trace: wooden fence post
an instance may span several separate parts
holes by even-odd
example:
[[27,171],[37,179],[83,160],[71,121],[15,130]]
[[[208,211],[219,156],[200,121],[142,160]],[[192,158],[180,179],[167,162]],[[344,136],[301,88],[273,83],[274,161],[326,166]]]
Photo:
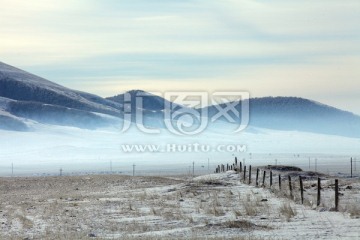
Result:
[[338,179],[335,179],[335,211],[338,211],[339,199],[339,192]]
[[321,191],[320,193],[321,187],[321,180],[322,179],[318,178],[317,189],[317,206],[321,205],[320,204],[321,198]]
[[242,171],[242,162],[238,163],[240,164],[239,171],[240,174]]
[[257,168],[256,179],[256,186],[258,186],[258,182],[259,172],[259,168]]
[[279,186],[279,190],[281,190],[281,175],[279,173],[278,180]]
[[263,180],[262,185],[264,188],[265,184],[266,170],[265,172],[264,170],[263,175]]
[[273,175],[271,170],[270,172],[270,189],[272,187],[273,181]]
[[304,202],[304,198],[303,194],[304,190],[303,185],[303,181],[301,176],[299,176],[300,185],[301,197],[301,201],[302,205]]
[[246,180],[246,166],[244,166],[243,179],[244,184]]
[[251,182],[251,164],[249,167],[249,178],[248,183],[250,186]]
[[289,188],[290,192],[290,196],[293,197],[292,188],[291,176],[289,174],[288,176]]

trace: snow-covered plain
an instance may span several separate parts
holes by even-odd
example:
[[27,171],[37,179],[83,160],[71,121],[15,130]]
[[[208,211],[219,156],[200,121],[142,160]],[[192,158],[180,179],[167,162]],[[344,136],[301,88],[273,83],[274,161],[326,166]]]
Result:
[[[271,190],[248,185],[239,181],[239,175],[232,171],[226,173],[206,175],[194,178],[131,177],[118,175],[109,175],[9,178],[1,178],[0,192],[2,196],[0,200],[0,239],[148,239],[235,239],[239,240],[252,239],[359,239],[360,233],[359,207],[353,216],[346,212],[338,212],[324,211],[322,206],[316,208],[308,205],[301,205],[285,197],[280,197],[274,193],[276,186]],[[352,191],[358,192],[360,185],[354,181]],[[343,196],[339,202],[342,207]]]
[[[225,134],[221,127],[215,127],[195,136],[176,136],[164,130],[159,134],[145,134],[133,127],[125,133],[121,133],[120,129],[111,128],[96,130],[88,130],[70,127],[34,124],[34,131],[20,132],[0,130],[0,176],[11,176],[11,167],[13,163],[15,176],[41,174],[58,174],[61,167],[64,174],[113,171],[132,174],[132,165],[135,164],[137,174],[147,174],[156,175],[189,173],[194,163],[196,173],[204,173],[213,172],[217,165],[233,161],[235,156],[248,165],[289,164],[301,167],[308,171],[310,162],[310,169],[315,171],[315,161],[318,171],[336,173],[341,172],[347,174],[349,170],[350,156],[359,160],[360,139],[291,131],[278,131],[255,128],[249,128],[245,131],[238,134]],[[122,145],[154,145],[159,147],[159,151],[131,152],[125,152]],[[195,151],[194,144],[202,146],[209,145],[211,151]],[[169,144],[178,146],[187,147],[186,151],[180,152],[172,148],[168,149]],[[243,146],[239,152],[225,150],[228,145],[235,146]],[[221,145],[221,150],[217,149]],[[356,171],[360,170],[360,166]]]

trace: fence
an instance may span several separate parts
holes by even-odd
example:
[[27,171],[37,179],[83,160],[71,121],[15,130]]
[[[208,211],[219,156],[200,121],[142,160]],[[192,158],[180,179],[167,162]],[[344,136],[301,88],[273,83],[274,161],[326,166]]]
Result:
[[[245,184],[271,189],[274,193],[279,193],[286,196],[295,201],[297,201],[302,204],[312,204],[305,196],[312,192],[305,189],[305,188],[309,189],[312,188],[317,190],[312,193],[316,192],[316,206],[324,205],[329,203],[329,198],[333,202],[330,211],[339,211],[339,202],[341,194],[339,184],[339,179],[335,178],[327,177],[324,175],[311,172],[314,176],[309,176],[305,174],[306,172],[301,171],[282,174],[283,173],[277,170],[273,171],[271,168],[277,169],[277,166],[257,167],[255,176],[253,175],[252,170],[253,166],[243,166],[240,161],[239,165],[236,158],[234,164],[218,165],[215,171],[217,173],[233,170],[239,175],[239,181]],[[262,177],[261,185],[259,181]],[[282,186],[287,186],[287,188],[282,188]],[[327,192],[323,191],[326,187]],[[253,182],[253,177],[255,177],[255,181]],[[274,184],[276,180],[277,178],[277,184]],[[322,175],[322,177],[316,176],[318,175]],[[326,184],[322,183],[326,180]]]

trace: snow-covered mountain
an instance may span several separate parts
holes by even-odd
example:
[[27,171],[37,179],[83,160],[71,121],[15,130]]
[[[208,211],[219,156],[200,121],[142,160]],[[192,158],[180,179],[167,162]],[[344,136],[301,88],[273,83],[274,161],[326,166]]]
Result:
[[30,101],[61,106],[81,110],[97,112],[113,115],[119,114],[118,108],[121,107],[117,104],[95,95],[83,92],[72,90],[54,83],[47,80],[24,71],[0,62],[0,82],[1,86],[0,91],[0,96],[21,101]]
[[[249,125],[253,127],[291,131],[300,131],[317,133],[353,137],[360,137],[360,116],[354,114],[350,112],[345,111],[307,99],[294,97],[265,97],[263,98],[253,98],[245,101],[249,101],[250,113],[250,121]],[[219,112],[215,106],[209,106],[207,108],[210,118]],[[241,111],[241,103],[235,106],[240,113]],[[237,117],[231,112],[233,119]],[[220,107],[224,109],[225,105]],[[227,121],[223,117],[222,120]],[[242,119],[238,118],[239,122]]]
[[[146,126],[164,128],[164,124],[166,105],[172,105],[171,111],[181,111],[182,107],[186,113],[189,108],[170,102],[158,96],[139,90],[134,90],[106,99],[95,95],[70,89],[24,71],[0,62],[0,129],[23,131],[30,130],[32,126],[38,123],[44,124],[73,126],[81,128],[94,129],[101,127],[111,126],[122,124],[125,112],[131,114],[131,121],[135,121],[139,112],[143,118],[142,122]],[[250,123],[249,132],[253,127],[280,130],[300,131],[360,138],[360,116],[313,101],[307,99],[292,97],[266,97],[264,98],[254,98],[246,101],[250,101]],[[220,118],[220,124],[212,124],[209,129],[220,131],[230,127],[225,118]],[[218,113],[218,107],[210,106],[203,109],[199,109],[195,111],[207,110],[209,119]],[[141,97],[142,107],[135,105],[137,97]],[[240,113],[240,105],[236,105]],[[235,120],[235,115],[230,112]]]
[[[161,97],[145,91],[141,90],[132,90],[125,93],[117,95],[113,97],[109,97],[106,99],[115,102],[121,106],[120,110],[124,113],[131,113],[131,119],[134,123],[140,114],[142,119],[141,121],[145,126],[150,127],[158,127],[165,128],[164,119],[166,118],[165,113],[166,106],[170,106],[171,111],[182,109],[188,109],[185,107],[169,101]],[[122,113],[122,117],[124,116]]]
[[[108,97],[107,99],[118,103],[122,105],[127,102],[131,103],[131,107],[132,111],[134,111],[136,106],[136,100],[137,96],[142,98],[143,109],[149,111],[160,111],[164,110],[165,106],[165,103],[169,103],[170,102],[166,100],[159,96],[146,92],[142,90],[132,90],[122,94],[120,94],[113,97]],[[129,99],[126,99],[125,95],[127,95]]]
[[[345,111],[307,99],[295,97],[265,97],[261,98],[252,98],[243,102],[249,105],[249,114],[250,120],[248,130],[251,131],[252,127],[289,131],[299,131],[353,137],[360,137],[360,117],[350,112]],[[161,97],[150,94],[140,90],[127,92],[131,97],[131,110],[134,122],[136,114],[136,104],[135,106],[136,97],[142,97],[143,105],[142,109],[140,110],[145,118],[162,121],[164,117],[165,103],[170,103]],[[197,109],[199,114],[206,112],[209,119],[217,115],[220,109],[226,109],[226,104],[221,104],[217,106],[209,106],[203,109]],[[225,117],[218,118],[223,124],[210,123],[209,129],[218,131],[222,129],[231,128],[231,126],[226,126],[226,122],[231,125]],[[236,108],[240,114],[237,116],[231,111],[227,112],[233,120],[240,122],[243,115],[241,112],[241,104],[236,104]],[[116,96],[108,99],[124,105],[124,94]],[[176,106],[171,107],[172,111],[179,110],[181,106],[170,102]]]
[[[131,121],[135,121],[137,113],[142,113],[145,127],[164,127],[164,118],[175,113],[199,113],[203,109],[191,109],[165,100],[161,97],[139,90],[135,90],[113,97],[105,99],[95,95],[66,88],[16,68],[0,63],[0,160],[0,175],[9,175],[9,166],[14,164],[16,173],[25,175],[43,172],[56,172],[61,168],[65,168],[69,171],[90,171],[108,168],[110,161],[122,171],[133,164],[147,168],[159,169],[156,165],[178,171],[187,170],[191,163],[195,160],[199,166],[208,164],[210,158],[214,166],[235,155],[242,159],[259,164],[270,164],[276,159],[283,164],[292,163],[294,154],[301,154],[301,159],[297,158],[298,164],[308,164],[308,158],[322,160],[335,171],[348,164],[349,154],[357,154],[360,144],[360,117],[350,113],[306,99],[289,97],[274,97],[250,99],[250,126],[240,134],[233,134],[235,123],[229,123],[224,117],[210,124],[202,134],[180,137],[163,129],[160,134],[146,134],[135,126],[122,134],[119,129],[124,122],[124,113],[130,113]],[[161,149],[157,152],[143,151],[126,152],[123,147],[130,144],[141,145],[154,144]],[[173,145],[190,148],[195,144],[211,147],[209,152],[186,150],[173,151]],[[246,152],[219,151],[218,146],[246,146]],[[218,113],[219,106],[210,106],[205,109],[209,112],[209,119]],[[142,98],[143,106],[139,107],[134,104],[138,97]],[[172,105],[171,112],[166,109],[166,105]],[[177,125],[181,120],[175,120],[170,123]]]
[[[144,91],[140,90],[132,90],[125,93],[112,97],[106,99],[115,102],[121,106],[122,113],[131,114],[131,119],[134,123],[137,115],[141,114],[143,118],[143,124],[150,126],[162,126],[161,123],[163,119],[163,113],[165,102],[166,100],[160,97]],[[142,106],[139,105],[141,102]],[[124,115],[121,116],[124,117]]]
[[109,124],[109,118],[102,117],[102,114],[113,116],[120,116],[120,107],[117,103],[107,100],[95,95],[83,92],[72,90],[6,64],[0,62],[0,109],[2,109],[0,113],[0,128],[14,130],[24,130],[29,129],[29,119],[44,123],[59,125],[75,126],[85,128],[94,128]]

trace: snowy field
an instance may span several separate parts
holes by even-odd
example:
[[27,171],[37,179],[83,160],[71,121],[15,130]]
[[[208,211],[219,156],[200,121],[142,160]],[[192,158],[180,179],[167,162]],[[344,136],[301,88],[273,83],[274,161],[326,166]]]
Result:
[[[354,173],[359,174],[360,170],[360,139],[299,132],[279,131],[251,128],[237,135],[227,135],[216,129],[211,129],[199,135],[181,137],[172,135],[164,131],[160,134],[156,135],[143,134],[133,128],[128,132],[121,134],[119,129],[104,129],[94,131],[68,127],[37,125],[34,132],[14,132],[0,130],[0,176],[12,176],[12,166],[14,176],[58,175],[61,168],[64,175],[75,175],[91,173],[115,173],[132,174],[133,164],[137,175],[171,175],[192,173],[193,161],[196,174],[212,173],[218,164],[231,163],[236,156],[240,161],[252,166],[282,164],[298,166],[306,170],[314,170],[334,174],[350,174],[350,158],[357,158],[359,162],[354,161]],[[134,152],[125,152],[121,147],[125,144],[147,145],[154,144],[165,150],[168,145],[174,144],[184,146],[196,144],[211,146],[211,150],[207,152],[184,151]],[[239,145],[244,147],[242,152],[234,151],[217,151],[218,145],[231,146]]]
[[[359,177],[350,179],[350,158],[354,159],[353,174],[359,176],[360,171],[359,139],[298,132],[290,132],[251,128],[238,135],[227,135],[213,128],[197,136],[178,137],[164,132],[158,135],[146,135],[134,129],[122,135],[117,129],[105,129],[93,131],[75,128],[37,125],[36,131],[28,132],[0,131],[0,229],[0,239],[171,239],[359,239],[360,219],[360,186]],[[219,174],[211,174],[219,164],[232,164],[235,157],[246,166],[286,165],[298,166],[304,170],[322,172],[323,185],[321,205],[316,207],[316,181],[311,179],[305,180],[305,205],[300,205],[298,186],[295,176],[293,197],[289,198],[286,186],[286,176],[281,173],[285,180],[282,191],[276,190],[276,180],[273,189],[261,188],[241,182],[239,175],[232,171]],[[156,145],[164,148],[167,144],[188,145],[211,145],[212,151],[165,151],[125,152],[122,145]],[[333,212],[334,198],[333,184],[335,176],[340,179],[340,212]],[[219,145],[228,146],[247,146],[240,151],[215,151]],[[268,174],[265,182],[269,183]],[[193,171],[197,178],[192,177]],[[136,176],[132,178],[133,170]]]
[[[239,181],[239,175],[230,171],[225,173],[200,176],[193,179],[182,176],[161,178],[157,177],[134,177],[115,175],[8,178],[0,178],[1,201],[0,206],[0,239],[7,239],[356,239],[360,238],[360,209],[350,212],[331,212],[324,205],[331,202],[325,197],[325,203],[317,207],[309,201],[304,206],[286,196],[286,191],[278,194],[275,189],[271,190],[247,185]],[[360,187],[359,181],[345,182],[341,181],[341,192],[344,194],[339,203],[350,194],[355,194],[358,200]],[[311,186],[306,185],[307,195],[311,194]],[[345,186],[351,186],[351,190],[345,190]]]

